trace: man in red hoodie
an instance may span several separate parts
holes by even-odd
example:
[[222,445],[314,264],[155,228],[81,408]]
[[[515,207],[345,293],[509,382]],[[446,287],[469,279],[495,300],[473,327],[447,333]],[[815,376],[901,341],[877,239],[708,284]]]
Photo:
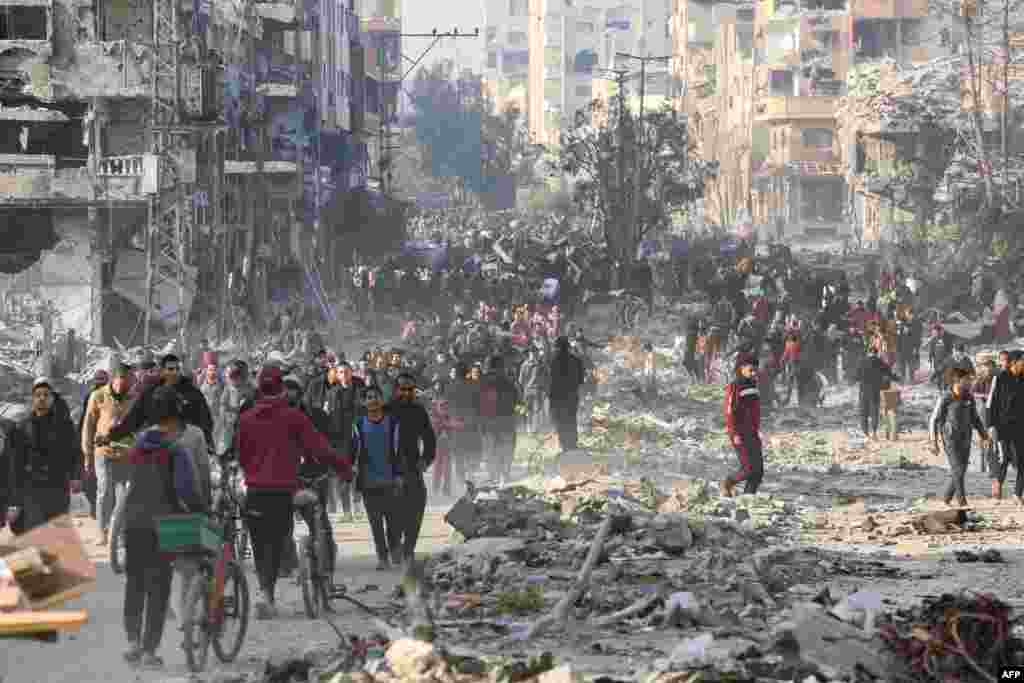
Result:
[[756,381],[758,361],[752,354],[740,352],[737,356],[735,367],[736,379],[727,385],[724,406],[726,429],[732,445],[736,451],[741,465],[740,470],[719,483],[723,497],[734,497],[736,484],[745,482],[744,494],[755,494],[763,478],[764,462],[760,431],[760,396]]
[[276,613],[274,592],[286,543],[293,533],[293,517],[292,496],[300,488],[297,476],[300,461],[305,457],[334,465],[340,479],[349,482],[352,478],[352,461],[349,455],[340,455],[330,448],[326,437],[316,430],[310,419],[300,410],[289,405],[282,371],[276,367],[266,367],[261,370],[258,380],[259,397],[253,407],[240,415],[237,441],[240,464],[244,473],[247,490],[247,508],[250,513],[249,524],[255,563],[260,586],[255,606],[257,617],[263,619],[273,618]]

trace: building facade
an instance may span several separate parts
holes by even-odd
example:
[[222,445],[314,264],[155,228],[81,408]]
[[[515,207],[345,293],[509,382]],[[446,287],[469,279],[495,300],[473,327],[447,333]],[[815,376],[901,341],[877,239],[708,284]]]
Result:
[[[100,342],[142,343],[142,329],[175,335],[196,315],[229,325],[226,283],[232,273],[266,295],[253,297],[258,316],[269,303],[269,272],[289,259],[300,259],[305,245],[320,243],[343,215],[325,209],[341,205],[339,198],[368,186],[371,139],[379,132],[379,114],[385,108],[381,73],[363,66],[372,45],[374,64],[386,63],[380,43],[395,45],[397,17],[384,15],[388,22],[364,22],[352,0],[306,0],[302,2],[176,2],[172,0],[17,0],[4,3],[18,30],[0,41],[0,67],[6,87],[0,95],[0,123],[7,132],[0,156],[0,212],[11,245],[1,263],[9,274],[33,267],[35,276],[9,279],[8,290],[30,283],[34,294],[65,312],[57,327],[77,330],[78,337]],[[389,8],[366,9],[374,20]],[[375,30],[389,34],[385,41],[372,39]],[[22,263],[12,256],[20,253],[31,255]]]
[[[614,77],[607,69],[625,68],[640,73],[637,62],[616,58],[617,52],[646,56],[666,56],[670,54],[669,0],[485,0],[485,60],[484,77],[499,109],[513,103],[525,113],[530,132],[539,143],[556,144],[561,132],[579,110],[586,108],[594,99],[606,99],[615,95]],[[653,106],[667,94],[668,64],[649,63],[647,67],[647,94]],[[639,91],[635,78],[631,87],[634,94]]]
[[928,0],[764,0],[754,3],[713,3],[694,0],[676,0],[671,21],[674,49],[679,56],[673,63],[673,78],[677,90],[686,90],[676,100],[678,107],[690,114],[703,154],[740,167],[724,173],[709,189],[705,204],[708,220],[729,227],[742,208],[747,210],[764,236],[783,238],[796,235],[834,237],[864,233],[863,187],[851,182],[849,156],[857,132],[840,122],[840,101],[847,96],[847,83],[851,70],[871,68],[882,62],[921,63],[952,52],[952,40],[942,30],[947,19],[930,15]]

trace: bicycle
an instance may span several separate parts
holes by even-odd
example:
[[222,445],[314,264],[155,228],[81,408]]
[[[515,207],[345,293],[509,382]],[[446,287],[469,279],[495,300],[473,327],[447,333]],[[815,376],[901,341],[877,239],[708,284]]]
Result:
[[[243,518],[244,499],[235,476],[239,464],[222,456],[220,474],[215,489],[212,520],[223,533],[219,547],[215,552],[210,546],[199,554],[200,567],[187,586],[182,622],[184,626],[184,648],[189,669],[196,674],[206,669],[210,646],[221,663],[230,663],[236,659],[244,642],[248,626],[250,602],[248,585],[243,568],[236,559],[237,530]],[[233,639],[227,636],[228,626],[233,619],[238,621],[238,631]]]
[[345,586],[334,586],[333,580],[335,551],[329,525],[323,524],[324,502],[318,492],[328,480],[329,474],[325,473],[314,477],[299,477],[302,488],[293,495],[293,504],[296,510],[303,518],[309,529],[309,534],[304,538],[298,554],[299,565],[298,580],[302,594],[305,612],[309,619],[317,619],[323,611],[333,611],[330,601],[345,597]]

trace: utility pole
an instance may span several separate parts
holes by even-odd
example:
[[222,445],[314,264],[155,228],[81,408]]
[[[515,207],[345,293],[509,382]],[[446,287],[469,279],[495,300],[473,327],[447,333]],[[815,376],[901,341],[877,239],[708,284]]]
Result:
[[[618,120],[619,145],[618,152],[618,172],[617,176],[622,193],[623,200],[618,215],[611,217],[616,221],[625,221],[627,214],[625,207],[626,201],[626,191],[625,179],[627,172],[626,139],[626,84],[631,74],[628,69],[600,69],[609,74],[614,74],[614,78],[605,78],[616,82],[618,90],[617,96],[619,109]],[[621,278],[620,268],[612,267],[612,280],[613,288],[618,289]],[[614,249],[621,245],[613,244],[608,245],[613,248],[613,255],[617,262],[624,254],[616,253]]]
[[1003,67],[1002,74],[1003,98],[1004,98],[1001,115],[1001,149],[1003,166],[1002,175],[1001,208],[1005,211],[1007,207],[1008,175],[1008,112],[1010,101],[1008,85],[1008,67],[1010,56],[1009,13],[1010,0],[1003,0],[1004,4],[1003,11],[1003,33],[1002,37],[1003,43]]
[[650,62],[667,62],[673,59],[673,55],[661,56],[638,56],[617,51],[616,56],[627,59],[639,61],[641,66],[640,77],[640,99],[638,123],[633,180],[633,187],[631,207],[632,228],[635,240],[638,240],[641,234],[638,226],[639,214],[639,201],[641,166],[641,161],[645,143],[644,128],[644,111],[646,84],[646,65]]

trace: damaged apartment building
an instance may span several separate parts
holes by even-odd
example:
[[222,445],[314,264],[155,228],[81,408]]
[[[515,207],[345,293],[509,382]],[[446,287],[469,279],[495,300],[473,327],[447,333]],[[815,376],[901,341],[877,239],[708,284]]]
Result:
[[766,237],[784,238],[796,235],[840,237],[859,227],[851,225],[850,210],[854,197],[845,180],[845,142],[837,127],[837,107],[845,93],[849,69],[881,60],[920,62],[949,53],[950,45],[926,37],[939,35],[942,21],[929,13],[929,0],[761,0],[757,2],[709,2],[705,0],[675,0],[671,25],[675,55],[674,79],[689,84],[677,105],[689,113],[703,154],[737,167],[723,175],[708,191],[705,203],[709,221],[728,225],[742,208],[747,210]]
[[[0,253],[5,303],[24,295],[50,301],[63,314],[57,326],[96,342],[142,343],[144,338],[182,335],[190,318],[231,326],[227,281],[245,280],[251,290],[267,290],[271,271],[288,259],[297,260],[332,227],[323,211],[339,204],[338,196],[367,187],[369,134],[383,105],[376,58],[367,60],[366,26],[352,0],[257,2],[250,0],[0,0],[0,218],[4,238]],[[255,297],[254,317],[269,297]],[[377,93],[366,116],[368,91]],[[386,20],[389,38],[400,35]]]

